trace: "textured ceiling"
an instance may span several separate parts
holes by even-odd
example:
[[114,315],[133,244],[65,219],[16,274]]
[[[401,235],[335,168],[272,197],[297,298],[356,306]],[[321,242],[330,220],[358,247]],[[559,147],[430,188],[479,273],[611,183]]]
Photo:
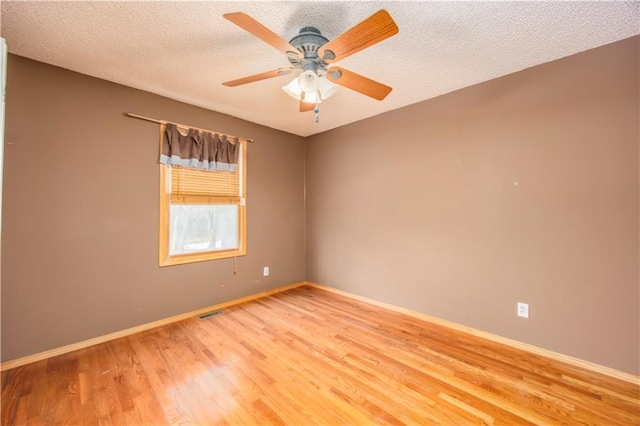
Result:
[[[264,1],[242,2],[211,1],[207,2],[99,2],[1,1],[1,34],[7,41],[11,53],[165,96],[299,135],[308,136],[572,54],[640,34],[640,2],[606,2],[392,2]],[[383,101],[377,101],[344,88],[320,106],[320,122],[315,124],[312,112],[298,113],[298,103],[280,89],[294,77],[288,75],[233,88],[222,86],[222,82],[290,65],[286,56],[223,18],[224,13],[239,11],[245,12],[288,41],[304,26],[316,26],[330,40],[384,7],[400,27],[397,35],[341,61],[336,64],[393,87],[391,94]]]

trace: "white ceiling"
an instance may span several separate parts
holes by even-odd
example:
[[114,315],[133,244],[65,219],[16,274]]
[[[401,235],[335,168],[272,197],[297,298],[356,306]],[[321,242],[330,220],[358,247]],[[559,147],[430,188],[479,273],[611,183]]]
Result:
[[[11,53],[140,89],[303,136],[321,132],[575,53],[640,34],[640,1],[597,2],[478,2],[398,1],[394,2],[272,1],[233,2],[224,1],[122,2],[55,2],[45,1],[17,2],[4,0],[1,5],[1,34],[7,41]],[[320,106],[319,123],[315,123],[312,112],[298,113],[298,103],[280,89],[294,77],[283,76],[234,88],[222,86],[222,82],[290,65],[286,56],[223,18],[224,13],[239,11],[245,12],[288,41],[304,26],[316,26],[330,40],[384,7],[400,27],[397,35],[337,63],[343,67],[393,87],[391,94],[383,101],[377,101],[344,88]]]

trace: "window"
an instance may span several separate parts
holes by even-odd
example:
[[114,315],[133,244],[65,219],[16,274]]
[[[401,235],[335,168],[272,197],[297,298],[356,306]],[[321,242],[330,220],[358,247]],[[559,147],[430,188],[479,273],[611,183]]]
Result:
[[241,147],[239,151],[237,171],[207,171],[160,164],[160,212],[159,265],[165,266],[246,255],[246,142],[240,141]]

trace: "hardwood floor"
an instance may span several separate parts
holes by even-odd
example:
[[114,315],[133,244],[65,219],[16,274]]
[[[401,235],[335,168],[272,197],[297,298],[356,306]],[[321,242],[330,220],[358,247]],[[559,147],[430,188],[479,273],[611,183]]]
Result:
[[225,314],[204,320],[190,319],[2,372],[2,425],[44,424],[146,424],[224,424],[237,425],[260,424],[435,424],[452,425],[475,424],[565,424],[640,425],[640,390],[637,385],[595,373],[452,330],[325,291],[305,286],[225,309]]

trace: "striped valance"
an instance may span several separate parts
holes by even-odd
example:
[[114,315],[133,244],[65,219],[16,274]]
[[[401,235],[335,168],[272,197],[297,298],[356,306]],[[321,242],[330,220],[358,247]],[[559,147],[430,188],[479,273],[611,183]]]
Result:
[[184,132],[180,132],[176,124],[166,123],[163,134],[162,151],[160,157],[160,163],[168,165],[211,171],[237,171],[240,145],[238,138],[235,138],[233,142],[228,139],[226,135],[221,136],[217,134],[189,128]]

